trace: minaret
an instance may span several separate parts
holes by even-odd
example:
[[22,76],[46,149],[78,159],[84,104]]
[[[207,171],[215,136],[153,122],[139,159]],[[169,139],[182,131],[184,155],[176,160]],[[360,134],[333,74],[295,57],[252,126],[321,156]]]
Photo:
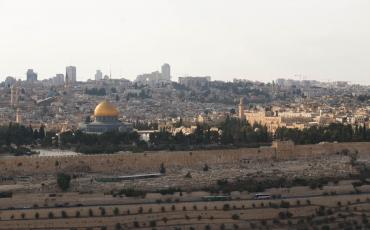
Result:
[[238,116],[240,120],[244,120],[245,119],[244,108],[244,98],[242,97],[240,98],[239,109],[239,116]]

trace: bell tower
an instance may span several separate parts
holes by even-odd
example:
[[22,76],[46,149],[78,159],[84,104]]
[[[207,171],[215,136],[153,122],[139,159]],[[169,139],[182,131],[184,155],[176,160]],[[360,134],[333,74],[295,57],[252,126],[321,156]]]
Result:
[[239,114],[238,116],[240,120],[244,120],[245,119],[244,108],[244,99],[242,96],[240,99],[239,105],[239,109],[238,107],[239,111],[238,110]]

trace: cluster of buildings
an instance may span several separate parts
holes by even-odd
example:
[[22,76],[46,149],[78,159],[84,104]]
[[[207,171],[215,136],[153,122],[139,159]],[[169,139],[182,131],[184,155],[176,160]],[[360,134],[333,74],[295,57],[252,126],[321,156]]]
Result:
[[370,106],[360,107],[350,111],[341,111],[340,108],[332,107],[325,105],[315,106],[304,104],[293,104],[289,106],[274,106],[264,107],[258,106],[246,110],[242,98],[239,104],[239,112],[238,117],[247,121],[251,124],[257,123],[267,127],[268,131],[274,134],[279,127],[302,130],[314,126],[325,126],[334,123],[349,124],[353,126],[358,126],[370,128]]
[[196,77],[186,76],[188,77],[179,77],[179,84],[183,85],[189,88],[200,87],[207,87],[211,81],[211,77],[210,76],[206,76]]
[[[237,79],[232,82],[212,81],[210,76],[190,77],[180,77],[177,83],[171,81],[171,67],[165,63],[159,71],[138,76],[134,82],[124,78],[114,79],[98,70],[95,75],[94,80],[82,81],[77,81],[76,66],[67,66],[65,74],[59,74],[47,80],[37,80],[37,74],[32,70],[27,71],[27,80],[21,81],[9,76],[0,85],[0,124],[6,124],[10,121],[38,127],[42,124],[48,129],[63,130],[82,128],[88,132],[97,132],[108,130],[108,123],[121,130],[131,130],[133,124],[138,122],[151,124],[156,123],[161,127],[174,133],[178,132],[191,133],[196,124],[203,123],[216,128],[228,115],[245,119],[250,123],[259,123],[266,126],[270,132],[275,132],[278,127],[296,128],[301,129],[316,125],[327,125],[334,122],[348,124],[369,126],[370,109],[369,101],[358,101],[358,95],[370,95],[370,87],[347,84],[342,82],[324,83],[313,81],[300,81],[279,79],[271,83],[266,83]],[[107,100],[120,112],[112,118],[97,118],[94,108],[100,103]],[[101,126],[101,121],[108,122]],[[177,126],[181,120],[181,127]]]
[[145,73],[137,76],[135,82],[140,85],[147,85],[151,86],[162,85],[167,84],[171,82],[171,68],[169,64],[166,63],[162,65],[161,70],[162,71],[156,71],[149,73]]

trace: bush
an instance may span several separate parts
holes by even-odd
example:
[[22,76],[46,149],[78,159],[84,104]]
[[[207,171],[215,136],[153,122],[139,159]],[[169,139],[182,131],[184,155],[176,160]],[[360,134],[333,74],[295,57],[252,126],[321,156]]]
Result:
[[279,214],[278,214],[280,219],[283,219],[290,218],[294,215],[290,212],[288,211],[286,212],[279,212]]
[[233,220],[238,220],[240,218],[238,214],[233,214],[232,217]]
[[57,183],[60,188],[64,191],[68,190],[68,189],[70,186],[71,176],[63,173],[58,173],[57,178]]
[[105,216],[106,215],[106,211],[104,207],[99,207],[101,214],[101,216]]
[[48,218],[51,219],[55,218],[54,217],[54,214],[51,212],[48,213]]
[[67,218],[68,216],[66,212],[66,211],[63,210],[61,213],[62,218]]
[[119,210],[116,206],[113,211],[113,214],[117,216],[118,214],[119,216]]
[[118,193],[118,195],[122,195],[122,194],[128,197],[141,197],[139,196],[144,197],[146,194],[146,192],[141,190],[137,190],[133,188],[128,188],[126,189],[121,189]]
[[228,204],[224,204],[223,206],[223,210],[226,211],[230,210],[230,205]]
[[280,207],[283,208],[289,208],[290,207],[290,203],[286,201],[281,201]]
[[155,220],[151,220],[149,224],[151,228],[152,227],[156,227],[156,225],[157,225]]
[[166,195],[168,194],[172,195],[177,192],[181,192],[182,190],[179,188],[175,188],[171,187],[169,188],[158,190],[156,191],[162,195]]
[[166,172],[166,168],[164,167],[164,163],[161,163],[160,166],[160,172],[161,174],[165,174]]
[[122,228],[121,224],[120,223],[116,223],[115,228],[115,230],[121,230]]

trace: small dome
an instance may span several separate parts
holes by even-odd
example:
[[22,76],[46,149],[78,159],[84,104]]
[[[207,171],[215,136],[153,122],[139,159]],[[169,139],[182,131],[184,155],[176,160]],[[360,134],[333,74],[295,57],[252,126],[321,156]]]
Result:
[[119,112],[116,107],[106,100],[97,105],[94,112],[94,116],[97,117],[118,117],[119,113]]

